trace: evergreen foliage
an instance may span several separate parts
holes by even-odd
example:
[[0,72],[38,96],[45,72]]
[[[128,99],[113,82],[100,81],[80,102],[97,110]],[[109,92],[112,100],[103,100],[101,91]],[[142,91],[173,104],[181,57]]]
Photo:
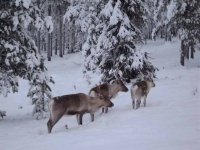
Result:
[[148,61],[148,57],[145,57],[146,54],[136,48],[136,44],[139,45],[143,43],[143,39],[141,31],[145,24],[144,16],[145,12],[144,7],[144,3],[141,1],[128,1],[114,0],[110,0],[101,11],[98,15],[99,21],[98,19],[97,25],[91,25],[90,31],[88,35],[87,40],[83,47],[84,52],[85,56],[85,64],[84,64],[86,72],[91,70],[103,74],[102,80],[105,82],[109,82],[115,79],[115,75],[116,71],[119,71],[121,77],[125,82],[130,82],[130,79],[133,79],[139,76],[146,75],[150,73],[154,74],[155,70],[152,64]]
[[51,89],[48,84],[50,82],[54,83],[54,82],[51,77],[50,78],[47,74],[47,69],[44,65],[44,60],[42,57],[40,61],[41,61],[39,69],[37,66],[34,70],[34,72],[31,77],[32,80],[29,82],[30,88],[27,96],[31,98],[32,100],[32,104],[35,105],[33,111],[33,115],[37,116],[36,117],[36,119],[40,119],[45,118],[45,112],[49,111],[48,110],[47,106],[48,100],[52,97],[51,93]]
[[[199,45],[200,41],[200,28],[199,30],[200,22],[200,18],[199,20],[200,14],[199,15],[200,5],[200,1],[198,0],[192,0],[194,1],[186,0],[157,0],[155,4],[156,4],[155,15],[156,13],[154,20],[159,20],[153,34],[158,31],[161,26],[164,25],[168,25],[175,24],[178,31],[179,36],[182,41],[181,51],[180,56],[181,54],[181,64],[184,65],[184,57],[190,58],[188,56],[190,49],[192,54],[194,53],[194,47]],[[161,16],[157,14],[159,14],[164,14]]]
[[[47,96],[49,97],[49,91],[50,89],[48,85],[49,80],[40,54],[39,53],[34,41],[32,39],[27,33],[26,29],[30,24],[38,29],[43,29],[45,23],[43,17],[39,9],[35,6],[33,4],[30,0],[1,0],[0,11],[0,71],[1,69],[0,76],[0,94],[6,97],[8,93],[13,92],[18,92],[18,88],[19,86],[18,81],[18,77],[28,80],[36,87],[41,86],[39,82],[38,86],[35,81],[38,76],[42,80],[44,85],[42,87],[44,91],[39,91],[43,94],[48,93]],[[33,102],[35,98],[36,98],[42,102],[44,98],[36,97],[41,95],[37,95],[33,98]],[[35,105],[35,109],[39,109],[39,105]],[[48,87],[47,89],[44,87]]]

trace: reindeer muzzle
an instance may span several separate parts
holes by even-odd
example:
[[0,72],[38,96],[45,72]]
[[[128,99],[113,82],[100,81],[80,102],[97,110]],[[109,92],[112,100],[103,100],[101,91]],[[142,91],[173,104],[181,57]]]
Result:
[[111,102],[109,106],[107,107],[113,107],[115,105]]
[[129,91],[127,87],[124,91],[124,92],[128,92]]

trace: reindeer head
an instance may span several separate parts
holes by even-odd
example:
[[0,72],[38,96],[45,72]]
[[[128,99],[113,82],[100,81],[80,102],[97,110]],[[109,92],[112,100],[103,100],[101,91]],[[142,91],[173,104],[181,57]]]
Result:
[[115,74],[116,81],[113,83],[117,85],[116,87],[117,87],[119,91],[126,92],[128,91],[128,89],[122,81],[120,75],[119,76],[119,72],[118,68]]
[[97,97],[99,97],[102,102],[103,106],[106,107],[112,107],[115,105],[110,101],[109,94],[110,93],[103,93],[101,90],[101,83],[98,85],[96,85],[97,89]]
[[155,84],[152,78],[150,77],[152,76],[146,76],[148,77],[144,77],[144,79],[147,83],[148,84],[152,87],[155,87]]
[[4,116],[6,116],[6,111],[1,111],[0,109],[0,115],[3,119]]

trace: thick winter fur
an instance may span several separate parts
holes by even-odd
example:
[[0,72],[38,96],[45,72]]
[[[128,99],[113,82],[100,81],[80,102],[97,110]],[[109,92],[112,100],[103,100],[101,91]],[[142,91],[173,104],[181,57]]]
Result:
[[76,115],[77,117],[78,124],[82,124],[82,117],[85,113],[89,113],[94,114],[95,111],[102,107],[112,107],[113,105],[113,103],[112,102],[107,100],[101,99],[98,97],[92,97],[83,93],[79,93],[77,94],[65,95],[57,97],[55,97],[52,99],[51,99],[49,103],[50,117],[49,121],[47,122],[48,132],[49,133],[51,133],[51,131],[54,125],[60,120],[63,115]]
[[1,111],[0,109],[0,115],[2,118],[2,120],[5,115],[6,117],[6,111]]
[[[95,87],[90,90],[89,93],[90,96],[96,96],[94,97],[101,95],[102,95],[104,99],[108,99],[109,100],[113,99],[117,96],[118,92],[127,92],[128,90],[128,89],[121,80],[116,80],[113,84],[105,83]],[[104,112],[104,109],[106,114],[108,111],[108,107],[104,107],[106,108],[102,108],[102,112]],[[91,116],[91,118],[94,118],[94,116]]]
[[130,91],[131,91],[132,105],[133,109],[138,109],[140,106],[141,101],[142,97],[144,99],[143,104],[145,108],[146,106],[146,99],[149,92],[152,87],[155,87],[155,85],[152,78],[148,77],[146,78],[142,81],[134,83],[131,88]]

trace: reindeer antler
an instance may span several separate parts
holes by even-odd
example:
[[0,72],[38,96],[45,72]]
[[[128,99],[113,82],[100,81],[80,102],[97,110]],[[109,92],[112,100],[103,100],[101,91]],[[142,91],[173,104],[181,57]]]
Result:
[[119,70],[117,67],[115,74],[115,78],[119,80],[120,79]]
[[152,78],[153,76],[154,75],[150,72],[148,72],[146,77],[148,78]]
[[98,86],[96,83],[97,91],[98,94],[96,95],[101,98],[103,96],[101,90],[101,83],[100,81]]
[[98,94],[101,90],[100,91],[100,87],[101,84],[99,85],[96,84]]

